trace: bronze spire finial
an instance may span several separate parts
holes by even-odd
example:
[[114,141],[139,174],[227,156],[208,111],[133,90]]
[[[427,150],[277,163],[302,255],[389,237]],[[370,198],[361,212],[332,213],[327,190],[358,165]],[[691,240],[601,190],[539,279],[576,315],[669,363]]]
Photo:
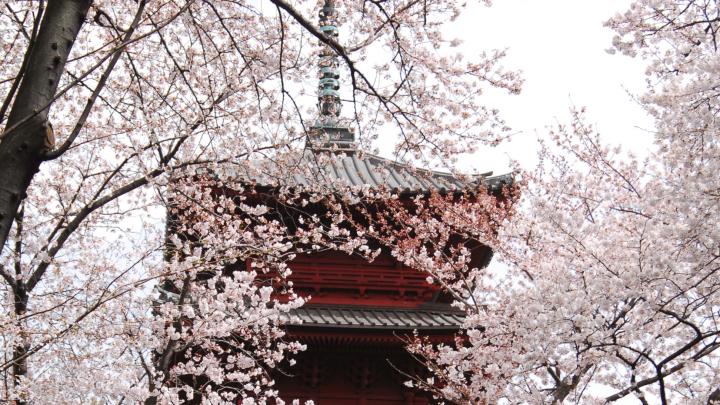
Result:
[[[339,94],[339,75],[338,68],[339,62],[336,53],[331,47],[326,44],[322,44],[319,63],[320,73],[318,95],[319,121],[320,126],[324,126],[327,124],[335,124],[340,114],[341,106],[341,102]],[[323,6],[319,12],[319,19],[320,29],[325,36],[337,41],[338,37],[338,31],[335,6],[333,0],[324,0]]]

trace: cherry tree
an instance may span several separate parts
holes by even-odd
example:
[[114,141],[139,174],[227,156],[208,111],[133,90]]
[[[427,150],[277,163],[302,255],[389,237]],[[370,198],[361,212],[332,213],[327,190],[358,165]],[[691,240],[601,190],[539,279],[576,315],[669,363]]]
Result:
[[[519,92],[520,79],[500,65],[503,52],[491,52],[469,61],[452,51],[456,42],[443,37],[441,27],[460,13],[463,7],[451,1],[342,2],[332,5],[344,29],[341,38],[323,33],[314,21],[320,5],[295,2],[69,0],[7,3],[0,9],[0,128],[0,266],[2,306],[0,325],[2,400],[24,403],[179,401],[190,396],[214,403],[242,398],[260,402],[275,395],[268,372],[288,353],[301,349],[297,344],[281,341],[280,314],[302,303],[283,280],[289,273],[284,262],[309,239],[326,248],[362,249],[364,238],[340,231],[341,215],[303,235],[266,219],[261,204],[249,205],[230,199],[232,216],[215,211],[223,204],[210,190],[219,188],[201,181],[192,187],[175,180],[212,172],[228,190],[243,191],[243,179],[232,175],[259,159],[270,163],[277,191],[298,169],[298,157],[317,116],[306,100],[312,97],[319,42],[342,68],[351,119],[362,147],[372,148],[381,130],[396,132],[395,155],[451,165],[458,152],[498,142],[507,130],[495,111],[466,94],[493,87]],[[182,231],[188,238],[165,238],[162,221],[167,209],[194,226]],[[355,201],[358,192],[319,186],[296,201],[321,199],[323,195],[346,195],[337,201]],[[256,264],[255,271],[228,275],[225,267],[249,258]],[[152,288],[161,281],[172,285],[170,301],[159,300]],[[284,299],[273,298],[261,274],[278,274],[270,289],[286,289]],[[201,389],[188,391],[184,375],[205,379]],[[201,347],[211,354],[195,361],[191,347]],[[233,358],[226,357],[220,341],[237,349]],[[220,361],[231,361],[232,367],[219,366]]]
[[623,399],[645,403],[708,403],[720,400],[720,343],[718,323],[720,273],[719,200],[720,137],[717,124],[718,102],[718,66],[717,31],[720,26],[720,10],[716,1],[680,1],[646,0],[634,2],[628,11],[606,22],[617,34],[612,50],[648,61],[648,91],[639,100],[656,121],[655,147],[647,160],[640,160],[616,147],[606,145],[594,128],[586,123],[582,109],[573,109],[571,123],[552,130],[543,145],[538,168],[521,176],[524,187],[519,210],[495,238],[487,238],[508,268],[506,274],[485,274],[471,292],[476,305],[467,305],[466,331],[455,346],[432,347],[419,340],[409,348],[435,372],[433,379],[412,381],[447,400],[460,403],[493,403],[503,399],[511,403],[611,403]]

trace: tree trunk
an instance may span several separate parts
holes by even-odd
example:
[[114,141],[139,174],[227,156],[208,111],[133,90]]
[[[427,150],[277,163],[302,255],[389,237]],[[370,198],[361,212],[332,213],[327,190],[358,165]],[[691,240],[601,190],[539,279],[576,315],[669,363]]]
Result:
[[92,0],[54,0],[49,2],[36,38],[30,44],[31,48],[26,71],[22,73],[22,80],[10,112],[0,144],[0,252],[4,248],[16,213],[34,175],[38,170],[45,154],[52,146],[54,139],[49,139],[50,126],[47,121],[49,108],[55,96],[69,53],[88,12]]
[[[27,335],[24,329],[23,322],[19,320],[26,314],[28,301],[28,295],[23,282],[19,281],[14,289],[14,301],[15,314],[18,320],[18,327],[20,331],[19,336],[19,343],[13,349],[12,373],[13,379],[13,384],[16,393],[22,385],[22,380],[27,377],[28,368],[27,365],[27,355],[29,348],[29,343]],[[26,405],[28,402],[25,393],[21,393],[20,398],[16,400],[15,405]]]
[[711,394],[708,399],[708,403],[709,405],[718,404],[720,403],[720,388],[716,388]]

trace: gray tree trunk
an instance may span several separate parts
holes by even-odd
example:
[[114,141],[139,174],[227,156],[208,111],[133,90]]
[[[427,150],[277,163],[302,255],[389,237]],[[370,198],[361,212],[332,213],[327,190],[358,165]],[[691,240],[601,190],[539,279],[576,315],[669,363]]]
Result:
[[[13,383],[14,387],[21,385],[23,379],[27,376],[28,370],[27,359],[27,355],[29,348],[29,342],[25,333],[23,333],[23,323],[20,321],[19,327],[21,331],[20,338],[20,343],[14,347],[12,355],[13,357],[12,369]],[[26,313],[27,309],[28,297],[24,284],[19,283],[14,289],[14,302],[15,313],[18,318],[22,318]],[[28,403],[26,398],[22,397],[15,401],[16,405],[24,405]]]
[[73,44],[87,15],[91,0],[53,0],[48,3],[36,39],[32,42],[26,70],[23,74],[21,83],[11,108],[0,144],[0,253],[4,248],[15,216],[33,177],[38,171],[44,155],[52,145],[48,138],[49,125],[47,121],[49,108],[56,94],[58,84]]

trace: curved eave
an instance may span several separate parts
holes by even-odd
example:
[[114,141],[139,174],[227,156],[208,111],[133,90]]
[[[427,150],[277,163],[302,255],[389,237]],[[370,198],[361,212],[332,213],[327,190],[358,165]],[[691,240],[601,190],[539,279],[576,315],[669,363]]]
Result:
[[373,155],[354,152],[333,157],[322,155],[322,151],[317,152],[308,150],[295,164],[305,169],[283,179],[268,166],[264,169],[262,164],[250,164],[244,169],[238,168],[236,175],[238,180],[262,187],[276,187],[281,186],[306,188],[318,181],[322,184],[361,188],[384,189],[406,196],[438,192],[442,194],[463,193],[467,192],[474,193],[479,187],[484,187],[491,192],[498,192],[513,183],[513,174],[493,176],[489,173],[461,178],[449,173],[421,169]]
[[305,329],[324,328],[334,329],[402,331],[422,330],[429,331],[457,331],[463,324],[465,317],[463,312],[447,308],[443,310],[431,309],[380,308],[340,306],[304,306],[284,315],[282,319],[286,326]]

